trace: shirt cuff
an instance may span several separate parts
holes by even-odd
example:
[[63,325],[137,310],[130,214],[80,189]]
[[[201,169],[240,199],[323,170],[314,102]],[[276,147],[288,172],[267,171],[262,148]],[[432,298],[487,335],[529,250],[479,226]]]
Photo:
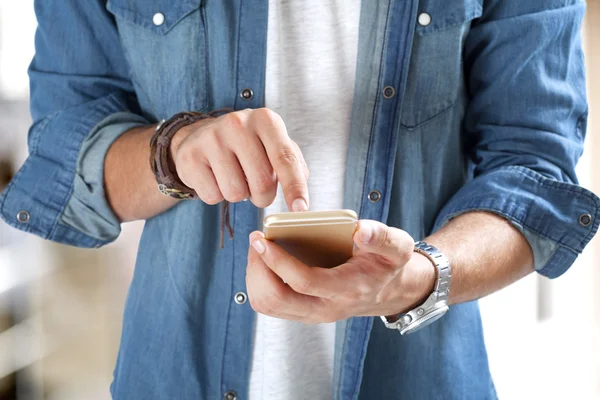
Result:
[[92,131],[83,143],[79,156],[73,187],[73,192],[67,204],[61,217],[61,222],[74,229],[81,231],[103,243],[107,243],[116,239],[120,233],[120,222],[115,215],[107,201],[104,189],[104,161],[109,148],[116,139],[125,132],[136,127],[150,124],[143,117],[126,112],[120,112],[112,115],[100,122]]
[[487,211],[504,217],[522,232],[533,251],[535,271],[547,277],[555,278],[566,272],[597,231],[600,223],[600,199],[591,192],[577,185],[550,179],[530,169],[519,166],[510,166],[501,168],[473,179],[458,192],[446,205],[439,214],[434,227],[435,231],[454,218],[470,211]]
[[[84,185],[87,179],[99,183],[98,177],[90,178],[85,171],[91,167],[80,168],[80,154],[83,144],[90,135],[101,136],[107,131],[116,132],[104,123],[115,114],[121,114],[128,109],[126,100],[116,93],[52,115],[36,123],[31,129],[29,135],[29,145],[30,155],[0,196],[0,215],[5,222],[18,229],[35,234],[43,238],[62,243],[82,247],[100,247],[116,237],[113,228],[108,229],[106,224],[113,224],[115,220],[99,214],[98,219],[103,220],[101,226],[84,226],[82,216],[77,220],[67,217],[64,222],[62,217],[67,205],[78,212],[85,208],[87,216],[95,213],[101,203],[105,202],[104,193],[99,191],[97,186],[85,189],[94,193],[95,200],[88,204],[80,203],[77,207],[76,200],[70,205],[75,186]],[[141,124],[141,117],[127,113],[132,119],[128,122]],[[77,199],[83,198],[78,189]],[[103,173],[103,167],[99,167],[99,173]]]

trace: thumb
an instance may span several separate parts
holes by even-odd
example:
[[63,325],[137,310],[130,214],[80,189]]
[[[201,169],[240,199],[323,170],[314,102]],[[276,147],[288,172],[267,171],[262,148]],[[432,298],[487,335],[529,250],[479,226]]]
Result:
[[394,228],[373,220],[360,220],[356,231],[354,235],[354,241],[357,247],[362,250],[371,253],[383,256],[390,260],[402,265],[408,261],[412,255],[414,250],[414,240],[408,233],[400,229]]

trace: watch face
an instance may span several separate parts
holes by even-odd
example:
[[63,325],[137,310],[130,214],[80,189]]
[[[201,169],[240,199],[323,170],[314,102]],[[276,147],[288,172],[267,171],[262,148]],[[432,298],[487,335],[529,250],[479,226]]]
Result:
[[414,322],[400,331],[401,334],[405,334],[414,332],[427,326],[431,324],[441,318],[448,311],[448,307],[445,306],[438,309],[433,310],[418,320]]

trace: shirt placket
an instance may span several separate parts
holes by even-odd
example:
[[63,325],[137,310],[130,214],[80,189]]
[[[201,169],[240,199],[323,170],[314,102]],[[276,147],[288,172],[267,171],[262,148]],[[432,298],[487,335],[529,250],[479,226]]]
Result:
[[391,2],[386,32],[383,61],[381,65],[382,70],[378,98],[376,103],[371,138],[367,160],[366,171],[360,211],[361,218],[372,219],[386,222],[389,210],[389,202],[398,142],[398,119],[401,108],[410,57],[410,45],[412,41],[416,16],[417,1],[395,1]]
[[[227,400],[248,399],[249,374],[253,335],[254,313],[248,301],[245,280],[249,234],[257,228],[258,210],[251,202],[246,201],[231,205],[230,221],[235,235],[232,240],[225,239],[225,247],[221,251],[226,252],[226,267],[232,269],[232,280],[229,294],[230,304],[226,317],[225,340],[220,388],[221,388],[220,398]],[[237,55],[236,89],[234,106],[235,110],[250,108],[258,108],[264,106],[264,92],[268,11],[268,2],[263,0],[246,0],[239,3],[239,15]]]
[[[390,1],[384,37],[384,42],[378,87],[373,89],[378,91],[375,103],[365,167],[365,171],[359,211],[360,218],[377,220],[386,222],[389,211],[389,201],[398,141],[397,137],[399,116],[407,75],[418,2],[418,0],[410,1]],[[354,399],[358,397],[370,332],[374,318],[352,318],[346,323],[341,368],[337,382],[336,399]]]

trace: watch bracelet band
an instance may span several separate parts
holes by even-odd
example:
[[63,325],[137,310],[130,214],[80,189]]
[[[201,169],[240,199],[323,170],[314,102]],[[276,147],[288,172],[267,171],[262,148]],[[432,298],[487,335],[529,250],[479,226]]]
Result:
[[427,257],[432,263],[436,270],[436,278],[433,291],[423,303],[412,309],[394,316],[391,320],[384,316],[380,317],[388,329],[397,329],[402,334],[408,333],[415,330],[410,328],[415,323],[417,327],[422,326],[423,318],[429,319],[432,314],[440,315],[440,312],[445,313],[444,309],[447,309],[448,299],[450,287],[451,269],[448,259],[436,248],[420,240],[414,244],[414,251]]
[[438,249],[422,241],[419,241],[415,243],[414,251],[425,256],[434,264],[437,273],[436,280],[433,291],[438,293],[438,300],[445,301],[447,302],[449,294],[451,273],[449,261]]
[[150,165],[156,179],[158,186],[158,190],[163,194],[180,200],[187,199],[197,199],[198,196],[195,191],[184,184],[178,176],[174,163],[171,156],[170,147],[172,139],[177,132],[182,128],[204,119],[215,118],[231,110],[218,110],[210,113],[192,112],[183,112],[176,114],[167,120],[162,120],[158,125],[150,141]]

